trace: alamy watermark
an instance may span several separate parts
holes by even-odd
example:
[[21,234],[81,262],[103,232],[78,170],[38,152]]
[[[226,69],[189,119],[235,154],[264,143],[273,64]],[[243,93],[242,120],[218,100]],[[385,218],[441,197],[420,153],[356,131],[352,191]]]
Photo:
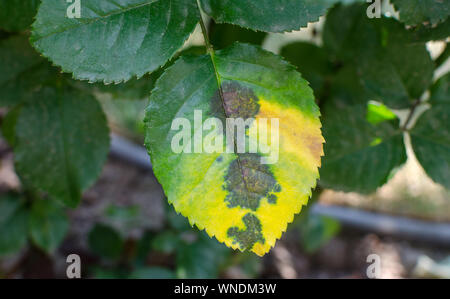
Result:
[[77,18],[81,18],[81,0],[65,0],[68,2],[66,3],[71,3],[67,8],[66,12],[66,16],[71,19]]
[[366,11],[367,17],[371,19],[376,18],[381,18],[381,0],[365,0],[367,1],[365,2],[370,4],[367,9]]
[[179,131],[172,137],[171,148],[173,152],[178,154],[183,153],[187,154],[194,153],[206,153],[210,154],[215,153],[257,153],[261,154],[261,164],[273,164],[278,162],[279,156],[279,118],[250,118],[246,119],[240,118],[226,118],[225,122],[218,118],[212,117],[203,121],[203,114],[201,110],[194,110],[193,125],[190,120],[186,118],[175,118],[172,123],[171,128],[172,131]]

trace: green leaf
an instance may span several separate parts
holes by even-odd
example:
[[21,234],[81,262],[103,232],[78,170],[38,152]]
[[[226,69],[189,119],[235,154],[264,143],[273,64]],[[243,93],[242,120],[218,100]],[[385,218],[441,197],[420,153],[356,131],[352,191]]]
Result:
[[8,38],[4,40],[0,40],[0,69],[2,70],[0,73],[0,106],[12,106],[28,100],[33,97],[33,92],[35,92],[49,76],[53,69],[42,59],[30,45],[26,36],[17,35]]
[[[189,218],[190,222],[232,248],[246,249],[262,255],[269,251],[294,217],[307,202],[318,176],[323,139],[320,131],[319,110],[315,103],[313,94],[307,83],[294,68],[279,57],[255,46],[236,44],[231,47],[208,56],[192,57],[182,57],[159,79],[150,99],[146,117],[147,133],[146,143],[156,176],[163,187],[170,203],[174,205],[176,211]],[[194,111],[202,111],[203,120],[214,117],[222,124],[222,129],[202,132],[218,141],[219,150],[211,153],[178,153],[172,150],[172,139],[183,132],[171,130],[172,120],[182,118],[194,125]],[[259,152],[239,154],[225,152],[224,131],[226,118],[255,118],[245,139],[260,144]],[[256,124],[268,119],[270,123],[279,118],[279,127],[269,124],[265,132],[262,126],[262,132],[269,133],[269,125],[274,136],[278,133],[281,139],[278,148],[277,143],[253,135]],[[274,164],[263,164],[261,158],[268,158],[269,154],[261,154],[261,147],[271,144],[273,149],[268,151],[275,155],[279,148],[279,156],[277,161],[265,161]],[[193,150],[190,141],[182,142],[186,151]],[[193,125],[186,129],[189,136],[193,136]],[[200,150],[207,147],[199,141]]]
[[141,77],[145,74],[156,70],[172,57],[193,31],[198,21],[198,9],[194,0],[108,0],[100,1],[92,0],[82,1],[81,18],[67,18],[66,13],[68,5],[65,1],[42,0],[33,28],[33,33],[31,39],[37,49],[57,65],[62,67],[63,71],[73,73],[75,78],[93,82],[100,81],[107,83],[127,81],[133,77]]
[[430,102],[433,106],[420,117],[414,127],[410,132],[412,146],[415,154],[418,160],[428,175],[436,182],[450,189],[450,124],[450,91],[449,87],[450,77],[449,73],[433,86],[433,91]]
[[62,206],[51,200],[37,200],[33,202],[31,210],[29,224],[29,230],[31,238],[37,246],[48,253],[54,252],[59,246],[65,237],[69,227],[68,219]]
[[409,107],[411,103],[420,98],[430,85],[432,81],[434,70],[434,64],[424,44],[415,41],[414,33],[407,30],[403,24],[391,18],[371,19],[367,18],[364,5],[353,5],[351,6],[337,6],[329,13],[324,30],[324,47],[333,55],[337,61],[357,66],[357,71],[365,87],[371,94],[371,100],[375,100],[393,108],[400,109]]
[[28,213],[21,198],[17,195],[11,193],[9,194],[5,194],[0,197],[0,256],[12,254],[17,252],[20,250],[26,245],[27,239]]
[[19,117],[20,113],[20,106],[16,106],[8,112],[2,122],[1,127],[2,134],[5,139],[11,147],[14,147],[15,143],[15,129],[18,117]]
[[121,256],[124,246],[124,242],[122,238],[118,232],[112,228],[108,226],[101,224],[96,224],[94,228],[90,232],[88,236],[88,241],[90,249],[96,254],[104,258],[112,260],[117,260]]
[[435,26],[426,25],[422,25],[409,29],[414,35],[414,42],[424,42],[442,40],[448,39],[446,38],[450,36],[450,17],[446,21]]
[[105,117],[98,102],[90,96],[63,85],[59,87],[44,87],[34,94],[34,101],[22,107],[16,126],[16,145],[14,149],[16,169],[25,183],[30,184],[71,207],[75,207],[79,203],[82,191],[87,189],[96,179],[100,173],[109,151],[109,132]]
[[248,43],[257,45],[261,45],[268,34],[264,32],[257,32],[231,24],[218,24],[213,21],[212,20],[209,29],[210,41],[213,46],[218,49],[226,48],[230,46],[236,42]]
[[322,247],[336,235],[340,232],[340,223],[332,218],[327,217],[318,215],[309,214],[305,221],[301,227],[302,239],[302,245],[307,253],[313,253]]
[[152,248],[157,251],[168,254],[174,253],[180,243],[180,239],[178,235],[171,231],[169,231],[159,234],[153,239],[152,244]]
[[[277,0],[275,4],[273,0],[260,0],[256,1],[246,0],[200,0],[204,11],[214,19],[217,23],[229,23],[256,30],[270,32],[282,32],[296,30],[306,26],[310,22],[318,21],[319,17],[324,15],[329,8],[340,0]],[[354,1],[348,0],[344,2],[352,2]]]
[[396,119],[397,117],[391,110],[384,105],[379,103],[374,102],[370,102],[368,103],[367,114],[367,120],[372,124],[376,125],[384,121]]
[[[367,120],[367,104],[358,99],[360,93],[356,92],[352,101],[333,98],[322,107],[323,118],[323,132],[326,142],[324,150],[325,154],[321,171],[320,185],[327,188],[351,192],[371,193],[386,182],[392,170],[406,161],[406,154],[403,142],[403,134],[399,127],[398,119],[388,120],[374,124]],[[345,96],[351,97],[351,92]]]
[[313,44],[305,42],[295,42],[282,48],[281,55],[298,68],[299,71],[307,81],[308,81],[315,92],[316,97],[320,97],[325,86],[326,77],[331,73],[331,66],[326,53],[324,49]]
[[175,278],[175,274],[170,270],[165,268],[157,267],[144,267],[136,269],[129,276],[130,279],[173,279]]
[[178,278],[185,279],[211,279],[218,278],[221,269],[225,263],[230,253],[229,249],[223,246],[216,241],[211,239],[205,234],[205,233],[201,233],[198,240],[191,244],[186,244],[178,248],[176,259],[177,270],[176,270]]
[[423,0],[392,0],[392,3],[396,9],[400,14],[400,20],[406,24],[412,26],[417,25],[421,23],[428,22],[434,24],[441,22],[445,20],[449,17],[450,13],[450,6],[447,1],[433,0],[421,1]]
[[0,28],[11,32],[15,32],[22,31],[28,28],[31,24],[35,15],[36,15],[40,0],[0,0]]

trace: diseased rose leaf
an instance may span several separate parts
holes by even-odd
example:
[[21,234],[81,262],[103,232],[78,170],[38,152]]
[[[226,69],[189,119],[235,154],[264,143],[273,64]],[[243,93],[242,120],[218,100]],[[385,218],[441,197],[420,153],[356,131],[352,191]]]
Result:
[[[217,52],[212,56],[183,56],[161,76],[152,93],[146,115],[147,136],[146,143],[156,176],[163,187],[170,203],[193,224],[233,249],[250,250],[259,255],[267,253],[308,199],[316,183],[324,141],[320,131],[319,110],[315,103],[313,94],[307,83],[295,69],[279,57],[254,46],[238,43],[229,48]],[[206,130],[204,142],[197,143],[202,153],[175,153],[172,148],[172,140],[179,131],[171,129],[173,120],[183,118],[192,125],[187,132],[193,137],[195,111],[202,113],[203,121],[214,117],[223,125],[222,130]],[[245,153],[225,152],[225,118],[252,119],[245,137],[246,143],[258,141],[260,147],[256,153]],[[261,148],[274,144],[269,136],[266,141],[262,136],[266,134],[272,136],[279,135],[279,158],[272,164],[263,164],[261,158],[268,158],[270,154],[263,154]],[[205,153],[207,136],[217,138],[223,145],[217,152]],[[267,119],[267,126],[257,135],[253,129],[262,119]],[[194,143],[183,142],[184,149],[195,150]],[[271,119],[279,119],[279,128],[272,124]],[[271,150],[272,155],[277,147]],[[200,132],[198,126],[195,131]]]

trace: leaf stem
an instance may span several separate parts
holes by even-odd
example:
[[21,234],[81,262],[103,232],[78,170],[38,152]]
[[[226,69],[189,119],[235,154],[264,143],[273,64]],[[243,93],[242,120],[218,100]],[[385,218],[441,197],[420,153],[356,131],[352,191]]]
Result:
[[415,112],[417,108],[421,103],[420,98],[413,103],[413,104],[406,120],[404,124],[401,129],[403,130],[401,131],[406,131],[408,130],[408,126],[413,117]]

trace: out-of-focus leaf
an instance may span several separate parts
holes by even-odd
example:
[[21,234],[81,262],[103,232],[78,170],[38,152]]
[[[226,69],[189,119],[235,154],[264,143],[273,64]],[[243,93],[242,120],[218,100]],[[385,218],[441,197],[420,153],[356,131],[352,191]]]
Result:
[[14,147],[15,143],[15,129],[18,117],[19,117],[20,110],[21,106],[16,106],[10,110],[4,118],[1,125],[1,131],[3,136],[11,147]]
[[305,42],[295,42],[282,48],[281,55],[298,68],[298,70],[305,78],[309,82],[315,93],[316,97],[320,97],[323,92],[326,78],[331,72],[331,66],[326,53],[324,49],[313,44]]
[[5,194],[0,196],[0,256],[8,255],[15,253],[24,247],[27,241],[27,233],[29,213],[28,213],[20,196],[13,194]]
[[48,253],[51,253],[55,251],[61,243],[66,235],[69,225],[68,219],[63,208],[58,203],[51,200],[35,200],[33,203],[30,214],[29,227],[30,236],[34,243],[40,248]]
[[306,252],[310,253],[314,252],[324,245],[337,234],[340,230],[340,223],[334,219],[328,217],[311,214],[310,213],[301,227],[302,241],[302,245]]
[[443,185],[450,190],[450,96],[450,74],[447,74],[436,83],[433,87],[430,102],[432,106],[429,110],[424,113],[418,120],[414,127],[410,132],[412,146],[415,154],[418,160],[426,172],[434,181]]
[[79,203],[82,191],[87,189],[96,179],[100,173],[109,151],[109,131],[104,114],[99,104],[93,97],[63,85],[58,87],[46,86],[32,96],[35,100],[22,107],[16,126],[16,145],[14,149],[16,166],[17,171],[26,183],[46,192],[52,197],[61,201],[69,206],[74,207]]
[[240,27],[235,25],[229,24],[218,24],[212,21],[210,25],[209,31],[210,39],[211,44],[217,49],[225,48],[230,46],[236,42],[248,43],[257,45],[261,45],[268,33],[255,31]]
[[90,249],[96,254],[103,258],[114,260],[118,259],[123,251],[124,243],[120,234],[111,227],[100,224],[96,224],[90,232],[88,236],[88,241]]
[[324,46],[338,61],[348,65],[354,65],[357,69],[357,73],[366,88],[372,96],[372,100],[381,102],[389,107],[400,109],[409,107],[411,103],[420,98],[430,85],[432,81],[434,70],[434,65],[424,43],[416,42],[414,38],[414,33],[407,30],[403,24],[391,18],[371,19],[367,18],[364,5],[353,5],[351,6],[337,6],[329,13],[324,30]]
[[371,193],[386,182],[391,171],[406,161],[406,154],[403,142],[403,134],[399,127],[398,119],[382,122],[375,125],[369,122],[366,117],[367,105],[362,104],[348,105],[338,105],[331,100],[322,108],[323,118],[323,133],[327,141],[324,148],[325,154],[322,167],[320,184],[323,187],[350,192],[354,191],[364,193]]
[[215,240],[208,237],[205,233],[201,233],[198,240],[191,244],[185,244],[177,249],[176,265],[177,263],[177,270],[176,270],[178,278],[199,279],[210,279],[217,278],[222,267],[226,261],[230,253],[230,250]]
[[175,233],[171,231],[167,231],[157,235],[153,240],[152,243],[152,247],[154,250],[168,254],[175,252],[180,243],[180,236]]
[[388,108],[384,105],[379,103],[373,102],[369,102],[367,106],[367,113],[366,117],[369,122],[375,125],[376,125],[382,122],[390,120],[393,120],[398,117]]
[[441,22],[447,19],[450,15],[450,6],[447,0],[425,0],[427,1],[419,0],[391,0],[395,8],[399,11],[400,15],[400,20],[406,24],[412,26],[427,22],[434,24]]
[[33,21],[34,16],[36,15],[40,0],[0,0],[0,28],[11,32],[15,32],[22,31],[26,29],[30,26]]

